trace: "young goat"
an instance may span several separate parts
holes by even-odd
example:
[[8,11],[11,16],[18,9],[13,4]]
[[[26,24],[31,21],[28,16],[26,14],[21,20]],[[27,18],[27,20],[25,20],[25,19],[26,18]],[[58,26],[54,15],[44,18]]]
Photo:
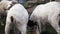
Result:
[[11,28],[13,25],[17,27],[16,28],[22,33],[20,34],[26,34],[26,29],[28,21],[28,17],[29,17],[27,10],[20,4],[16,4],[11,8],[9,9],[11,10],[8,10],[6,21],[5,32],[5,34],[9,34],[9,32]]
[[[48,21],[49,25],[50,23],[52,27],[56,30],[58,34],[60,34],[60,26],[59,28],[60,24],[59,22],[60,20],[60,2],[57,2],[53,1],[55,2],[50,2],[46,4],[38,5],[33,12],[30,17],[30,21],[31,20],[38,23],[39,27],[40,34],[42,30],[43,30],[41,26],[41,24],[45,25]],[[45,27],[44,25],[43,27]]]

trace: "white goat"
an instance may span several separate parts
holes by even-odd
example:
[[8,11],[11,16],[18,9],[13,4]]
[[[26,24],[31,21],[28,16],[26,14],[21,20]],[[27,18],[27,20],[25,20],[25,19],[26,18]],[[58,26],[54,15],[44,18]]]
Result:
[[[11,10],[8,10],[6,22],[5,30],[5,34],[9,34],[9,30],[11,29],[11,24],[14,24],[16,27],[21,33],[22,34],[26,34],[26,30],[28,19],[29,16],[27,11],[23,6],[19,4],[15,4],[12,8],[9,9]],[[12,19],[11,20],[11,18],[12,18]]]
[[59,32],[60,28],[59,26],[60,16],[60,3],[58,2],[53,1],[55,2],[50,2],[46,4],[40,5],[37,6],[33,12],[30,17],[30,21],[31,20],[35,22],[38,22],[40,32],[40,34],[42,29],[40,28],[42,28],[41,25],[42,22],[43,25],[46,24],[47,21],[50,25],[51,24],[52,27],[56,30],[58,34],[60,34],[60,30]]

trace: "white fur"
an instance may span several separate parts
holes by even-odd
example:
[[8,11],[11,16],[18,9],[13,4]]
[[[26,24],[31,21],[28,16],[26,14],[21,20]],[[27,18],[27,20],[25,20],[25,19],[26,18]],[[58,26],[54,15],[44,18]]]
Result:
[[12,8],[11,7],[9,11],[8,9],[7,16],[5,29],[5,34],[9,34],[10,26],[10,24],[12,24],[10,17],[13,16],[15,18],[13,19],[17,21],[15,23],[17,28],[21,33],[22,34],[26,34],[26,30],[28,19],[29,16],[27,11],[23,6],[19,4],[15,4]]
[[58,2],[48,2],[50,3],[39,5],[37,6],[33,12],[30,17],[30,20],[37,21],[41,32],[41,21],[44,25],[46,23],[44,22],[49,22],[49,24],[51,24],[53,28],[57,31],[58,34],[60,34],[60,30],[59,32],[60,29],[58,25],[59,18],[60,10],[60,3]]
[[1,1],[0,4],[0,12],[3,12],[3,14],[6,10],[3,9],[8,9],[10,7],[12,3],[12,1]]

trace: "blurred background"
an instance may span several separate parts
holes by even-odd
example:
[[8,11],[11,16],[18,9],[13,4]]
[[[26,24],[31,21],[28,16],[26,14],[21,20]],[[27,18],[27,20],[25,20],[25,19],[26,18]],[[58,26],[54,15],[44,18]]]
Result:
[[[25,0],[24,2],[24,6],[27,10],[29,14],[29,16],[37,5],[43,4],[53,1],[58,1],[59,3],[60,0]],[[5,25],[6,15],[5,16],[1,15],[0,18],[0,34],[4,34]],[[42,34],[58,34],[56,32],[50,24],[46,24],[45,28],[46,26],[46,30],[41,33]],[[36,26],[35,24],[33,29],[33,27],[29,27],[28,25],[27,29],[27,33],[30,34],[36,34],[35,29],[36,31]],[[1,1],[2,0],[0,0],[0,1]],[[19,32],[18,31],[18,33],[19,33]]]

